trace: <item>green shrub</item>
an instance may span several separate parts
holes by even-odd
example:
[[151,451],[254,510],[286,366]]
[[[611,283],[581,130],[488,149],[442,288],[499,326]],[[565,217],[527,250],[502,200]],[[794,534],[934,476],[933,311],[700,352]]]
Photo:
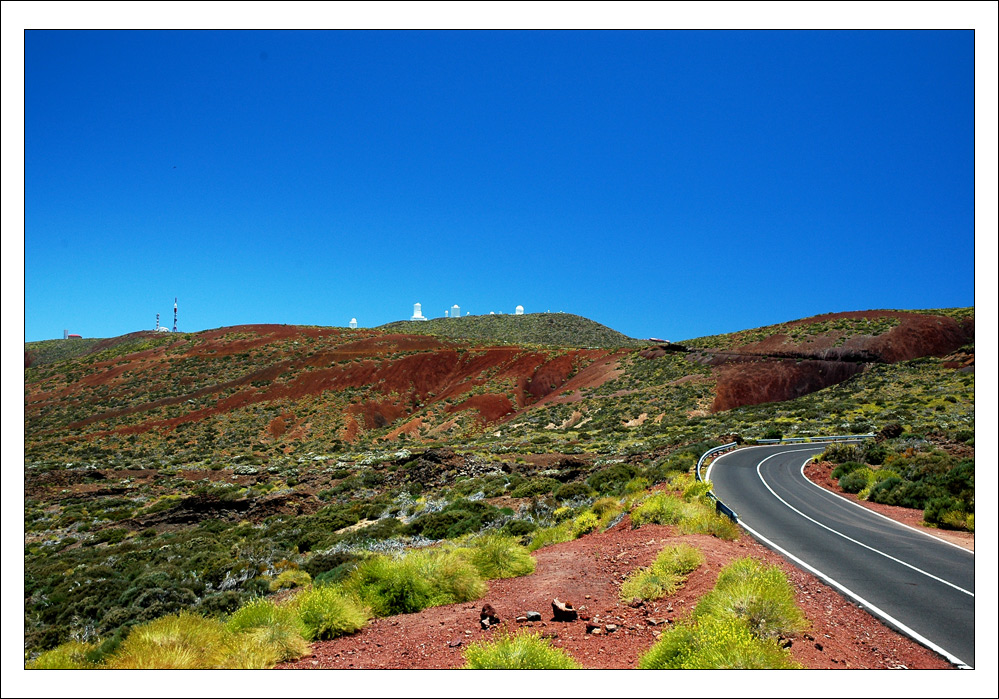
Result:
[[410,536],[423,536],[430,539],[452,539],[476,532],[500,516],[499,509],[483,502],[460,499],[448,505],[441,511],[420,516],[408,524],[402,531]]
[[710,490],[712,486],[710,481],[703,481],[697,480],[693,474],[685,473],[675,475],[670,481],[670,486],[675,490],[681,491],[683,500],[689,502],[698,501],[702,501]]
[[90,644],[77,641],[69,641],[41,654],[38,658],[25,664],[26,669],[56,670],[65,669],[95,669],[101,667],[91,660],[98,648],[96,644]]
[[793,660],[787,650],[780,647],[775,639],[759,639],[752,634],[745,622],[738,618],[706,616],[679,624],[665,633],[655,645],[640,658],[638,668],[643,669],[800,669],[800,665]]
[[839,480],[839,485],[845,492],[857,494],[871,486],[873,482],[873,472],[868,467],[863,467],[852,471],[843,476]]
[[884,504],[898,504],[893,501],[894,495],[905,482],[901,477],[895,475],[883,479],[872,486],[867,499],[872,502]]
[[650,567],[639,569],[627,577],[621,588],[621,598],[626,601],[637,599],[650,600],[673,594],[685,580],[687,575],[704,563],[704,556],[699,550],[686,544],[682,544],[662,549]]
[[360,563],[343,584],[354,591],[376,616],[388,616],[396,614],[416,612],[428,607],[467,601],[479,598],[487,591],[487,587],[472,564],[457,552],[431,549],[410,551],[400,557],[374,556]]
[[498,534],[489,534],[474,538],[469,541],[468,558],[484,579],[496,579],[528,575],[534,571],[536,562],[525,547],[520,545],[516,539]]
[[574,540],[573,521],[565,521],[551,527],[538,529],[534,532],[527,548],[531,552],[550,545]]
[[550,493],[561,485],[558,481],[552,478],[540,477],[525,480],[510,493],[511,497],[518,498],[532,497]]
[[848,474],[860,469],[865,468],[865,464],[854,461],[848,461],[840,464],[832,470],[831,477],[837,480]]
[[856,461],[860,456],[859,449],[855,445],[847,443],[831,443],[821,455],[820,460],[826,461],[839,464],[850,461]]
[[[958,499],[950,496],[944,496],[931,499],[927,502],[924,512],[924,521],[929,524],[939,526],[943,528],[963,528],[966,521],[963,505]],[[949,523],[961,523],[960,527],[948,526]]]
[[526,541],[525,537],[535,531],[539,527],[534,522],[526,520],[512,520],[503,525],[500,531],[504,534],[521,539]]
[[615,464],[591,475],[587,480],[587,484],[599,493],[606,494],[616,494],[622,492],[625,485],[639,473],[635,468],[627,464]]
[[364,627],[368,620],[368,609],[354,596],[335,586],[327,585],[312,588],[299,593],[290,604],[298,616],[305,630],[304,637],[308,640],[326,640],[353,633]]
[[232,635],[221,621],[184,612],[180,614],[165,616],[132,628],[130,632],[116,652],[107,659],[107,667],[114,669],[201,669],[224,668],[229,666],[230,656],[234,645]]
[[581,669],[583,666],[572,658],[566,651],[552,646],[550,640],[543,638],[538,633],[521,633],[514,636],[504,636],[494,641],[481,641],[471,644],[465,652],[466,669]]
[[639,476],[630,480],[624,485],[623,492],[626,494],[633,494],[641,492],[647,489],[651,484],[647,478]]
[[274,663],[294,659],[308,654],[311,648],[305,638],[309,631],[294,604],[280,606],[269,600],[260,598],[243,605],[228,618],[226,626],[232,633],[245,633],[253,635],[257,644],[273,649]]
[[573,538],[579,538],[589,533],[594,531],[599,527],[600,519],[593,511],[587,511],[576,517],[572,522],[572,532]]
[[678,497],[669,493],[655,493],[631,511],[631,519],[635,527],[648,523],[667,525],[679,523],[688,509],[686,503]]
[[772,566],[766,566],[751,558],[745,558],[733,562],[722,569],[714,589],[700,600],[694,610],[695,617],[711,616],[716,617],[734,616],[744,621],[754,636],[761,638],[773,638],[794,633],[806,628],[807,621],[795,602],[793,589],[780,569]]
[[580,481],[566,483],[558,487],[554,492],[554,496],[557,500],[562,501],[577,499],[587,499],[595,496],[595,492],[587,483]]
[[269,583],[269,588],[272,593],[282,589],[308,586],[311,582],[311,577],[306,571],[298,569],[288,569],[283,571]]
[[682,534],[708,534],[724,540],[734,541],[739,538],[740,532],[738,525],[726,516],[720,514],[706,506],[701,506],[694,512],[690,512],[680,521],[679,528]]

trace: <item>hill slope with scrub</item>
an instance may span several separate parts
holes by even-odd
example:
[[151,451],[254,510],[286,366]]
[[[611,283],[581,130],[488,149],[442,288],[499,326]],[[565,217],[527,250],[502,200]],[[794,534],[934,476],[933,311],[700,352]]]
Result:
[[[872,492],[886,501],[930,487],[951,499],[937,524],[973,526],[974,382],[974,309],[927,312],[878,311],[822,316],[751,331],[670,344],[552,345],[444,337],[422,322],[421,332],[252,324],[188,334],[142,333],[96,342],[52,341],[25,344],[25,646],[30,656],[76,639],[86,644],[91,658],[115,658],[132,629],[187,610],[223,620],[260,595],[346,580],[371,556],[427,546],[464,546],[465,538],[500,532],[534,551],[611,530],[623,521],[641,521],[661,488],[678,490],[694,502],[701,496],[688,475],[700,452],[723,442],[775,436],[883,432],[879,448],[849,456],[867,462],[868,473],[893,463],[898,479]],[[663,536],[718,536],[722,529],[687,506],[675,505],[690,521]],[[799,600],[813,582],[797,582]]]

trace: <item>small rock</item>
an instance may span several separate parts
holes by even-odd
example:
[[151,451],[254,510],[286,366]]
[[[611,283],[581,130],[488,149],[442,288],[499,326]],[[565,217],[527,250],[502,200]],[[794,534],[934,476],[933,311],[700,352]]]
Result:
[[527,611],[525,615],[528,621],[533,622],[538,622],[542,621],[542,616],[540,612],[534,611]]
[[452,648],[456,648],[463,645],[463,639],[459,638],[456,638],[448,643],[448,646]]
[[613,633],[617,631],[618,630],[618,626],[614,624],[607,624],[605,627],[606,632],[609,633]]
[[499,623],[500,619],[494,609],[490,604],[486,603],[482,608],[480,612],[480,621],[484,622],[484,628],[488,628],[489,625],[494,625]]
[[601,629],[600,625],[592,622],[586,622],[586,633],[589,634],[595,633],[599,633]]
[[824,650],[823,649],[823,645],[820,643],[816,642],[815,644],[815,648],[820,651]]
[[517,623],[525,623],[528,621],[528,617],[521,615],[523,616],[519,616],[515,617],[516,624]]
[[563,621],[568,622],[575,621],[578,617],[578,613],[568,601],[563,603],[556,598],[552,601],[553,617],[553,621]]

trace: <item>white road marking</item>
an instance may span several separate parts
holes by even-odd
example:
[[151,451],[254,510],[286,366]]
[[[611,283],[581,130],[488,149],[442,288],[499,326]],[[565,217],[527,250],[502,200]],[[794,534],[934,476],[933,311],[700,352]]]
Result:
[[[809,571],[876,616],[882,619],[906,635],[941,655],[957,667],[964,669],[974,669],[966,663],[888,614],[833,578],[791,553],[748,526],[741,520],[737,523],[755,538],[764,543],[801,567]],[[713,467],[725,454],[712,461],[706,472],[706,479],[710,481],[710,473]],[[763,480],[764,485],[779,499],[770,487]],[[794,452],[811,451],[810,449],[799,449]],[[842,536],[839,532],[833,532]]]
[[762,483],[772,494],[776,498],[787,507],[799,515],[834,534],[897,563],[944,584],[969,596],[975,597],[974,593],[899,559],[850,537],[830,527],[807,515],[791,505],[778,495],[762,476],[761,468],[764,463],[775,456],[794,452],[798,450],[775,453],[757,463],[757,473]]
[[879,617],[918,642],[940,654],[953,664],[963,669],[973,669],[969,665],[880,609],[835,580],[779,546],[740,521],[739,525],[745,529],[755,538],[764,542],[769,546],[794,562],[812,573],[856,602],[862,607]]
[[867,508],[860,504],[833,491],[827,489],[810,480],[805,474],[804,470],[808,463],[808,460],[802,464],[801,471],[802,476],[806,482],[826,493],[867,512],[909,529],[913,531],[933,539],[938,542],[951,546],[974,556],[974,551],[934,535],[928,532],[895,520],[874,510]]

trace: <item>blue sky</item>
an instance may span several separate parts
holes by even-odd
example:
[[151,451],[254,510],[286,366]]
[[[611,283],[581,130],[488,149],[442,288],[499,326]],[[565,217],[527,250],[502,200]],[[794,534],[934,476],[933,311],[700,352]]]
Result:
[[253,322],[372,326],[409,317],[415,301],[433,318],[457,302],[465,313],[563,311],[586,316],[632,336],[680,339],[747,328],[833,311],[975,305],[975,35],[969,31],[534,31],[418,32],[236,31],[28,31],[24,40],[24,340],[59,338],[64,329],[91,337],[109,337],[172,322],[173,299],[178,296],[183,332]]

